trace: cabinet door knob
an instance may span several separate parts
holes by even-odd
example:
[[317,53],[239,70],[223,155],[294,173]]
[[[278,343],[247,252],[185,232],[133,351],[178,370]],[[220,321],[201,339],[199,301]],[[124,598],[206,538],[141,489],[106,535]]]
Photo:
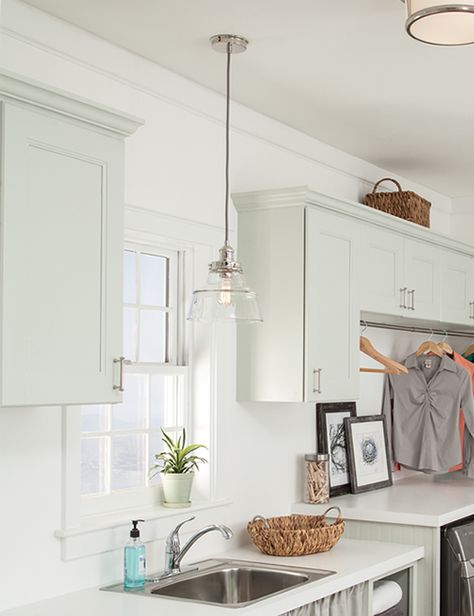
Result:
[[128,361],[123,355],[118,358],[114,358],[113,361],[114,364],[119,364],[119,385],[114,384],[112,389],[120,392],[124,391],[123,383],[124,365],[129,365],[132,363],[129,359]]
[[[317,393],[321,394],[321,375],[322,369],[313,369],[313,393]],[[318,376],[317,383],[317,387],[316,385],[316,381],[315,377],[316,373]]]

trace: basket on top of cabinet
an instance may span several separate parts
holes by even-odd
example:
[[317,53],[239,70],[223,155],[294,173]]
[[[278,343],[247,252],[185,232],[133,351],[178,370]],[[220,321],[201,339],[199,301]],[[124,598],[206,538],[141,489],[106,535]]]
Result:
[[[412,191],[404,191],[397,180],[390,178],[383,178],[374,185],[372,192],[367,194],[364,199],[364,204],[375,209],[415,223],[428,228],[430,227],[430,213],[431,203]],[[378,187],[385,181],[393,182],[397,187],[398,191],[384,192],[376,192]]]

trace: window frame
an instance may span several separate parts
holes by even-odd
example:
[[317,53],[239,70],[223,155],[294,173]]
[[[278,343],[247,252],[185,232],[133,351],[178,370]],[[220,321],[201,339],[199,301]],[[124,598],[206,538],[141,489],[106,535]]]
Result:
[[[185,306],[186,290],[184,266],[185,258],[184,250],[157,239],[153,241],[124,241],[123,252],[128,251],[165,257],[168,259],[167,312],[168,316],[167,345],[165,352],[166,362],[136,362],[124,364],[124,374],[159,374],[176,377],[176,403],[177,425],[165,426],[171,430],[181,429],[190,425],[189,408],[190,404],[189,367],[184,362],[186,358]],[[62,467],[70,466],[64,479],[65,489],[69,502],[76,502],[75,506],[65,508],[65,512],[75,510],[73,518],[77,522],[90,516],[113,515],[132,507],[149,507],[160,502],[160,484],[112,491],[107,494],[96,494],[84,495],[80,493],[80,471],[74,473],[78,478],[66,487],[66,477],[71,475],[72,470],[70,461]],[[80,459],[80,443],[82,435],[80,424],[80,412],[81,406],[67,407],[64,421],[68,450],[76,452],[75,458],[78,468]],[[64,513],[66,527],[70,526],[71,516]],[[122,302],[123,307],[133,305]],[[76,445],[71,443],[77,439]]]
[[[225,401],[218,376],[218,366],[229,357],[217,342],[222,334],[216,335],[215,328],[191,323],[185,319],[192,291],[201,285],[209,262],[215,259],[222,242],[222,228],[182,218],[128,203],[125,207],[124,236],[126,242],[152,248],[161,247],[179,251],[178,277],[179,291],[178,314],[184,324],[178,343],[178,364],[188,366],[186,410],[188,414],[190,440],[209,444],[209,464],[203,466],[195,478],[192,505],[187,511],[199,515],[199,522],[190,523],[190,530],[196,530],[204,524],[215,522],[216,516],[225,517],[228,508],[232,503],[226,489],[218,486],[217,461],[220,455],[217,438],[220,412]],[[181,509],[174,510],[162,506],[159,499],[149,508],[135,506],[130,503],[130,508],[105,514],[80,517],[80,480],[79,463],[80,415],[77,407],[63,405],[61,419],[62,443],[62,504],[59,528],[53,533],[60,543],[62,561],[69,561],[120,549],[129,530],[131,518],[145,518],[146,537],[148,541],[164,539],[183,515]],[[223,337],[233,344],[231,331]],[[199,351],[193,354],[193,348]]]
[[[183,365],[183,359],[181,355],[185,340],[181,340],[184,328],[183,315],[180,309],[180,279],[182,275],[182,258],[181,251],[167,247],[155,246],[134,242],[124,241],[123,252],[128,251],[168,258],[168,267],[167,306],[164,311],[168,316],[168,322],[167,327],[168,333],[167,347],[165,351],[165,362],[133,362],[133,365]],[[147,308],[147,304],[131,304],[123,302],[122,307],[134,307]],[[139,286],[139,279],[140,269],[138,264],[137,269],[137,289]],[[137,346],[140,336],[140,328],[137,330]],[[150,306],[150,309],[160,309],[155,306]],[[123,367],[127,370],[127,364]]]

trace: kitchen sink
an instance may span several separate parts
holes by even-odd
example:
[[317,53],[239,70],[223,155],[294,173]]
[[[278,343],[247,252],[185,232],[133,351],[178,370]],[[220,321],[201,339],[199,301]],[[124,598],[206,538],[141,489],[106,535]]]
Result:
[[[247,606],[263,599],[324,578],[336,572],[330,571],[245,561],[216,559],[196,563],[193,571],[146,583],[145,589],[137,593],[152,596],[238,608]],[[122,591],[121,585],[115,585],[104,590]]]

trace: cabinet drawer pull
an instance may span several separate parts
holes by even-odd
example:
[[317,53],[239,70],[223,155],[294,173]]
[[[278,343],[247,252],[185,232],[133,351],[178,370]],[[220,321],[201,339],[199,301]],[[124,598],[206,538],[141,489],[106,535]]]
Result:
[[406,295],[407,289],[405,286],[404,288],[400,288],[400,308],[405,309],[407,309],[406,300]]
[[[317,393],[321,394],[321,375],[322,369],[313,369],[313,393]],[[316,373],[318,375],[317,384],[317,388],[315,382],[315,377]]]
[[[410,310],[414,311],[415,309],[415,289],[412,289],[408,291],[408,296],[409,300],[408,305],[408,310]],[[411,297],[411,303],[410,300],[410,295]]]
[[120,392],[124,392],[123,381],[123,376],[124,372],[123,369],[124,365],[130,365],[132,362],[121,355],[119,358],[114,358],[113,361],[114,364],[119,364],[119,383],[118,385],[114,384],[112,389]]
[[474,301],[469,303],[470,310],[469,311],[469,317],[470,319],[474,319]]

